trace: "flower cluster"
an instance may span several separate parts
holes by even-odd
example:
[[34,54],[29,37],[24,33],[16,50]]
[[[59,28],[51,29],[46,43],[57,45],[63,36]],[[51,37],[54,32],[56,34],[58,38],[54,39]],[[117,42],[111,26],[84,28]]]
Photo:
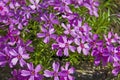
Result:
[[[65,66],[60,67],[60,63],[56,62],[53,63],[52,68],[53,66],[53,71],[48,70],[44,70],[44,76],[38,72],[42,72],[42,68],[40,64],[38,64],[34,70],[34,66],[32,62],[28,64],[27,60],[30,59],[29,52],[34,52],[34,48],[32,47],[31,46],[32,42],[33,41],[29,40],[25,42],[23,38],[21,37],[22,31],[27,31],[25,32],[29,34],[29,30],[30,29],[26,28],[30,21],[35,21],[39,23],[40,27],[40,32],[36,33],[37,38],[44,38],[43,41],[44,43],[49,44],[53,39],[53,42],[51,46],[53,50],[57,50],[56,55],[61,57],[64,56],[70,56],[70,52],[75,52],[82,53],[85,55],[91,55],[95,57],[95,65],[99,65],[102,62],[103,65],[107,65],[107,63],[112,63],[114,68],[112,72],[113,72],[113,74],[117,75],[120,70],[120,63],[119,65],[120,59],[120,47],[116,45],[120,44],[120,38],[118,35],[111,32],[108,33],[108,36],[104,35],[104,40],[99,40],[99,35],[95,34],[92,33],[92,29],[89,25],[88,23],[84,22],[84,17],[80,16],[79,14],[72,11],[70,7],[71,4],[75,7],[73,8],[78,8],[82,6],[88,9],[88,13],[92,16],[94,16],[99,17],[98,12],[98,8],[99,4],[98,1],[94,0],[1,0],[0,3],[0,29],[6,32],[4,34],[0,34],[0,66],[3,67],[7,65],[8,64],[10,68],[14,68],[14,66],[18,65],[22,68],[21,69],[12,71],[13,78],[10,78],[10,80],[41,80],[45,77],[54,77],[54,80],[74,80],[76,79],[72,76],[74,72],[74,68],[69,68],[70,63],[68,61]],[[60,27],[64,29],[61,35],[57,34],[56,27]],[[58,69],[61,68],[61,70]],[[68,21],[63,21],[66,20]]]

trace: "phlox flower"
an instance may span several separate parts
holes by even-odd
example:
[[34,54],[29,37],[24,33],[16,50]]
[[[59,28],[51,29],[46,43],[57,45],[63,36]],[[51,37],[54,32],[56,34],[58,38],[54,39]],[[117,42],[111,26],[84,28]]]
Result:
[[[69,56],[69,50],[73,52],[75,52],[75,50],[76,48],[70,44],[74,43],[73,42],[73,40],[69,40],[66,36],[60,36],[59,38],[58,36],[57,43],[55,43],[52,45],[52,49],[54,49],[58,48],[58,50],[56,54],[58,55],[56,56],[62,56],[62,55],[61,51],[62,52],[61,50],[63,50],[65,56]],[[59,55],[60,53],[61,55]],[[59,51],[59,52],[58,53],[58,51]]]
[[43,14],[43,16],[41,16],[41,20],[45,22],[44,26],[47,27],[53,27],[54,24],[59,24],[59,22],[55,15],[56,14],[51,13],[49,14]]
[[75,71],[75,69],[73,67],[69,68],[70,64],[70,62],[66,62],[65,66],[63,67],[62,65],[61,70],[60,74],[61,78],[60,80],[75,80],[75,79],[72,75]]
[[[28,77],[28,80],[42,80],[43,76],[38,73],[40,72],[42,68],[41,65],[37,65],[34,70],[34,66],[31,62],[30,65],[28,62],[27,64],[27,68],[29,68],[25,70],[21,70],[21,76],[26,77]],[[38,78],[40,79],[37,79]]]
[[41,29],[42,33],[37,33],[37,37],[40,38],[44,38],[43,42],[46,43],[48,43],[50,40],[50,38],[56,39],[57,35],[54,34],[55,32],[54,28],[49,27],[48,31],[45,27],[41,27]]
[[60,64],[58,62],[54,62],[52,65],[52,67],[53,71],[47,70],[44,71],[44,76],[47,77],[54,77],[54,80],[60,80],[59,77],[59,72]]
[[75,41],[75,42],[78,46],[77,49],[78,53],[84,52],[83,53],[84,55],[88,55],[89,53],[90,48],[88,43],[86,43],[85,39],[83,39],[81,40],[76,38]]
[[23,60],[25,59],[29,59],[29,57],[30,59],[29,54],[26,53],[24,48],[20,46],[16,49],[18,50],[14,49],[11,49],[9,52],[11,56],[12,54],[13,58],[11,59],[11,63],[14,65],[16,65],[19,60],[19,62],[21,67],[22,67],[27,63]]
[[114,62],[113,64],[114,70],[113,68],[112,73],[115,75],[113,76],[117,76],[120,71],[120,63],[118,62]]

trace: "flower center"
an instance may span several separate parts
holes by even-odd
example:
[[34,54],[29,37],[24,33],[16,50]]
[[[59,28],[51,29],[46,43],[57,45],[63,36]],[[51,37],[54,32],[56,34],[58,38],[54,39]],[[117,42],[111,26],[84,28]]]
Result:
[[6,60],[9,60],[9,56],[7,54],[6,56]]
[[50,34],[48,33],[46,33],[46,36],[50,36]]
[[82,43],[80,44],[81,48],[84,48],[84,44]]
[[111,42],[111,39],[108,39],[108,42]]
[[58,76],[58,73],[56,72],[54,72],[54,76]]
[[0,5],[0,11],[4,10],[3,9],[2,5],[1,7]]
[[65,47],[68,47],[70,45],[67,43],[65,43]]
[[82,32],[84,32],[83,28],[81,27],[78,29]]
[[35,70],[31,71],[31,75],[35,75],[35,71],[33,71]]
[[23,57],[20,55],[18,55],[17,58],[20,59]]

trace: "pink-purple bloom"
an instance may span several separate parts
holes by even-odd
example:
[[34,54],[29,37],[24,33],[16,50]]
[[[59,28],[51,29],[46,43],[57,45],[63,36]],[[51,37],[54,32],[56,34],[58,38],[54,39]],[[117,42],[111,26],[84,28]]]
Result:
[[21,70],[21,76],[28,77],[28,80],[38,80],[37,78],[39,78],[39,80],[41,80],[42,80],[43,76],[38,73],[42,70],[42,69],[41,65],[37,65],[34,69],[34,67],[33,63],[27,63],[27,69],[25,70]]
[[[19,46],[17,49],[11,49],[9,52],[11,54],[13,58],[11,59],[11,62],[13,65],[16,65],[19,60],[20,66],[23,67],[27,63],[25,62],[26,59],[29,59],[30,57],[29,57],[29,54],[28,54],[25,52],[25,49],[22,46]],[[25,59],[25,60],[24,60]]]

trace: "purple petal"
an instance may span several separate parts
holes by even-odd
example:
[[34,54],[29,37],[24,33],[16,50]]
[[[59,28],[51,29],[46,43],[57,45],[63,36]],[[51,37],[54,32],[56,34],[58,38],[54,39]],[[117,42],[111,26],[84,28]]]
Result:
[[13,65],[16,65],[18,61],[18,58],[16,57],[12,59],[11,62]]
[[88,55],[88,53],[89,53],[87,49],[83,49],[83,53],[84,55]]
[[22,55],[24,50],[20,45],[18,49],[19,54],[21,54]]
[[41,69],[41,65],[37,65],[36,69],[35,67],[35,72],[39,72]]
[[21,73],[22,76],[29,76],[30,75],[30,71],[24,70],[22,70]]
[[59,79],[58,75],[57,77],[54,77],[54,80],[59,80]]
[[17,56],[19,54],[13,49],[8,52],[13,56]]
[[33,67],[33,63],[29,63],[31,64],[27,63],[27,66],[29,70],[33,70],[34,66]]
[[49,71],[50,70],[45,70],[44,72],[44,76],[47,77],[53,77],[53,72]]
[[56,52],[57,56],[62,56],[63,54],[62,53],[62,49],[60,49]]
[[44,38],[46,39],[43,40],[44,43],[48,43],[50,39],[50,37],[48,36]]
[[20,59],[20,66],[23,67],[26,63],[23,59]]
[[22,55],[21,55],[23,59],[29,59],[29,57],[30,59],[29,54],[24,54]]
[[117,76],[120,70],[119,68],[116,68],[112,70],[112,73],[115,75],[113,76]]
[[60,65],[58,62],[54,62],[52,66],[54,71],[58,72]]
[[76,69],[72,67],[72,68],[69,69],[69,73],[73,74],[75,70]]
[[35,76],[29,76],[31,77],[27,80],[35,80],[34,77]]
[[78,53],[81,53],[82,48],[80,46],[78,47],[77,48]]
[[41,38],[45,37],[45,33],[37,33],[37,37]]
[[75,52],[75,47],[73,46],[69,46],[69,49],[73,52]]
[[65,48],[64,50],[64,54],[65,56],[69,56],[68,48]]

